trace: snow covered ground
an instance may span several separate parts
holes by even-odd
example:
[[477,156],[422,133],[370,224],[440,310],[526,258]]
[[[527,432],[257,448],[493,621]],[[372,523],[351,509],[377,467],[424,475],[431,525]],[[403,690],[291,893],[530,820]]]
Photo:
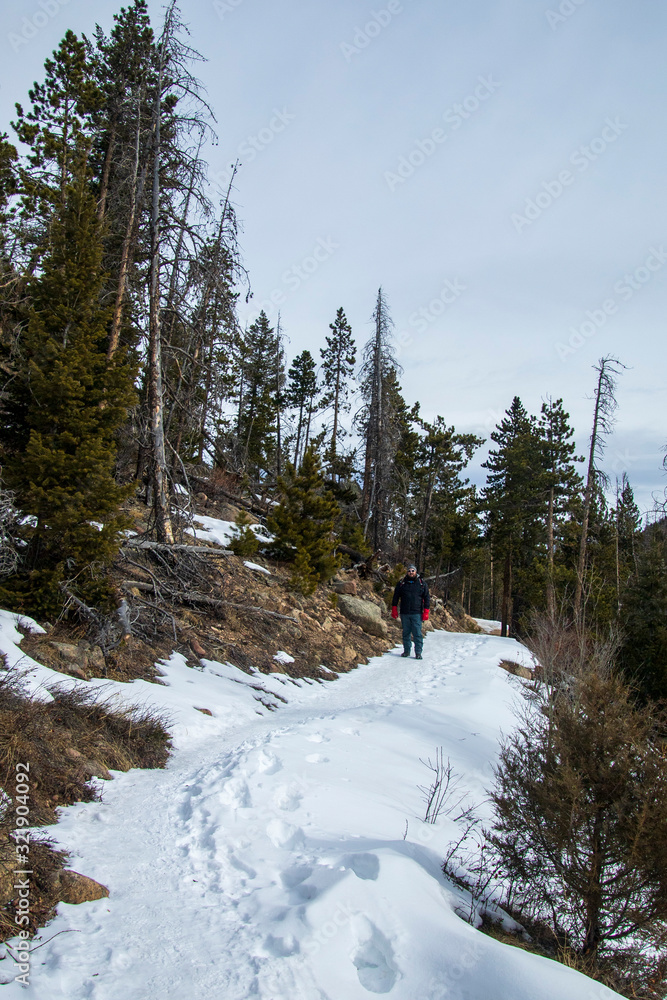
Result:
[[[294,682],[282,674],[249,676],[228,665],[205,660],[201,670],[189,668],[177,654],[164,667],[165,688],[143,683],[105,685],[123,698],[164,707],[173,719],[176,751],[165,771],[116,772],[114,782],[103,782],[103,801],[63,808],[60,823],[48,831],[72,853],[71,867],[108,885],[111,897],[78,906],[60,904],[57,917],[33,944],[30,987],[7,982],[0,997],[48,1000],[362,1000],[381,993],[400,1000],[598,1000],[618,995],[555,962],[503,945],[475,930],[454,912],[468,906],[464,895],[443,877],[440,866],[447,844],[458,830],[451,817],[442,816],[435,825],[423,824],[424,800],[417,786],[428,784],[429,774],[421,762],[442,746],[474,800],[482,802],[491,778],[499,731],[512,726],[511,704],[522,682],[497,668],[500,658],[528,661],[526,651],[510,639],[436,632],[428,634],[422,662],[400,659],[400,647],[333,682]],[[11,616],[0,612],[0,645],[13,661],[21,657]],[[63,679],[26,659],[35,686]],[[13,979],[12,958],[0,960],[0,981]]]

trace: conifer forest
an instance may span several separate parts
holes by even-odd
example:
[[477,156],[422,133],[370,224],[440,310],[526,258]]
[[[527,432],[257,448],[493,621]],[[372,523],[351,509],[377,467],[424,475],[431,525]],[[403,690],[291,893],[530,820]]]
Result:
[[161,24],[151,24],[145,0],[137,0],[117,13],[112,30],[85,37],[68,30],[6,128],[0,149],[2,409],[3,601],[20,609],[55,613],[67,592],[92,605],[109,599],[104,571],[125,526],[122,501],[139,489],[149,509],[155,539],[170,545],[181,530],[174,492],[212,476],[261,510],[285,501],[299,474],[326,501],[321,538],[281,552],[300,561],[299,579],[314,587],[345,557],[401,564],[413,559],[436,593],[478,615],[501,619],[503,634],[520,635],[534,610],[603,630],[619,625],[639,628],[646,600],[663,607],[664,530],[658,513],[649,527],[642,519],[626,474],[610,483],[600,464],[613,427],[622,360],[604,355],[590,372],[591,405],[590,448],[579,456],[565,401],[545,396],[539,413],[529,413],[517,393],[489,436],[485,486],[475,488],[466,476],[466,465],[485,443],[481,436],[459,432],[441,415],[425,420],[418,400],[404,398],[388,289],[368,289],[370,323],[365,331],[352,331],[342,302],[317,345],[290,358],[280,322],[270,322],[264,310],[242,327],[236,305],[253,294],[240,247],[232,168],[225,198],[212,198],[202,151],[213,130],[213,112],[195,74],[200,55],[192,49],[177,4],[168,4]]
[[[314,278],[303,297],[294,294],[338,247],[323,235],[263,301],[244,242],[244,216],[256,213],[263,251],[282,269],[279,226],[243,193],[243,156],[269,175],[270,155],[259,155],[296,117],[281,105],[223,173],[217,152],[234,95],[207,92],[184,0],[129,0],[89,33],[67,30],[0,130],[0,943],[14,940],[21,904],[6,863],[25,824],[9,816],[21,755],[33,761],[35,825],[53,825],[62,806],[81,805],[81,827],[68,833],[80,854],[112,831],[76,841],[102,795],[92,780],[173,762],[147,797],[155,844],[186,845],[156,877],[174,877],[154,913],[167,966],[214,910],[228,939],[223,949],[210,927],[206,970],[221,993],[238,973],[238,996],[310,998],[316,974],[336,984],[345,937],[353,988],[403,997],[488,997],[476,957],[461,984],[445,979],[439,947],[418,988],[399,983],[422,971],[419,905],[520,949],[530,971],[546,956],[635,1000],[667,998],[667,460],[643,453],[614,464],[608,456],[628,398],[635,405],[636,452],[667,435],[640,396],[665,394],[657,352],[623,395],[642,348],[611,334],[612,318],[649,281],[656,296],[667,252],[653,240],[641,264],[559,342],[545,332],[581,295],[574,274],[591,255],[568,229],[549,288],[517,274],[536,257],[552,268],[548,226],[576,208],[570,186],[597,208],[583,182],[627,144],[623,115],[613,118],[516,212],[507,212],[494,253],[483,243],[500,216],[480,184],[467,226],[456,220],[456,193],[441,182],[448,253],[474,253],[482,291],[439,273],[441,296],[411,314],[405,336],[395,274],[380,278],[393,252],[420,276],[430,252],[396,226],[395,247],[371,233],[378,256],[355,283],[327,263],[326,295]],[[504,150],[490,115],[484,156],[476,150],[476,123],[513,87],[488,72],[428,130],[405,92],[391,98],[424,137],[377,179],[379,213],[418,211],[417,183],[465,124],[470,169]],[[40,896],[20,948],[68,902],[66,850],[35,836],[33,852]],[[408,37],[408,6],[392,0],[338,46],[337,81],[369,48],[368,74],[400,16]],[[285,199],[279,225],[330,196],[337,138],[331,133],[329,176],[319,186],[292,152],[304,204]],[[373,900],[374,923],[325,913],[306,919],[345,879],[349,899]],[[577,0],[545,14],[553,38],[602,15]],[[158,709],[116,704],[103,686],[156,682]],[[483,425],[463,403],[510,384],[508,396]],[[312,793],[343,824],[325,838],[301,803]],[[139,837],[124,777],[114,785],[118,829]],[[382,924],[391,872],[407,862],[392,929]],[[388,134],[387,101],[358,114],[361,131]],[[269,794],[271,776],[284,765],[272,752],[273,712],[288,720],[279,732],[287,782]],[[655,301],[646,292],[624,319],[638,334]],[[537,353],[524,359],[510,317],[520,317]],[[529,151],[515,156],[518,177],[544,138],[534,118]],[[112,871],[138,913],[132,879],[119,862]],[[143,964],[155,995],[165,996],[154,955]],[[605,202],[593,237],[602,249],[612,213]],[[209,5],[226,30],[239,1]],[[360,181],[349,210],[360,215],[373,198]],[[44,0],[39,6],[50,27],[66,0]],[[121,943],[102,975],[130,968]],[[109,897],[109,888],[88,877],[88,904]],[[413,780],[409,752],[433,777],[425,787]],[[412,786],[425,798],[424,820],[408,810]],[[303,991],[290,993],[285,968],[303,971]],[[169,838],[160,809],[182,803]],[[163,976],[179,990],[190,974],[186,965]],[[305,731],[332,756],[303,753]],[[257,986],[260,965],[284,985]],[[85,971],[106,947],[79,954]],[[350,797],[348,772],[368,782]],[[329,923],[334,945],[311,935]],[[346,127],[358,111],[352,98],[342,114]],[[240,31],[215,57],[229,60]],[[327,785],[338,752],[340,783]],[[368,310],[359,320],[359,286]]]

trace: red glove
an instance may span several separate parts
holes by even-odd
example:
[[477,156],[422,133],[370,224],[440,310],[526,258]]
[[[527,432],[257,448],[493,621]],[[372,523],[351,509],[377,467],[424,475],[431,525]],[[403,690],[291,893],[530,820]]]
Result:
[[429,609],[424,609],[423,613],[422,614],[422,621],[427,621],[429,618]]
[[397,606],[393,606],[391,610],[391,615],[393,619],[397,619],[398,617],[398,610]]

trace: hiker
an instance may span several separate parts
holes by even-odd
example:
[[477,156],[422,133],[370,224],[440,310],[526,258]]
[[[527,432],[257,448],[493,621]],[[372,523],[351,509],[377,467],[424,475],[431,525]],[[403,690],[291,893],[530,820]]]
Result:
[[422,660],[423,639],[421,623],[429,619],[430,597],[428,586],[418,574],[415,564],[409,564],[406,574],[397,584],[392,598],[392,618],[397,619],[399,613],[398,606],[400,602],[400,611],[403,633],[403,641],[404,651],[402,657],[410,657],[412,640],[414,639],[415,659]]

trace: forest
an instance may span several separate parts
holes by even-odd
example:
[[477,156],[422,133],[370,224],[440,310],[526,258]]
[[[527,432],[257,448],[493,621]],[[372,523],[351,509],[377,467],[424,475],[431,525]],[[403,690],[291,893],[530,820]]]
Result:
[[[659,508],[649,526],[643,522],[626,475],[611,483],[601,469],[605,443],[613,428],[621,360],[603,356],[591,373],[590,445],[585,455],[575,454],[574,431],[563,400],[545,396],[539,414],[530,414],[516,395],[490,436],[486,486],[477,489],[466,477],[466,467],[484,439],[458,430],[439,415],[428,421],[403,394],[387,291],[369,289],[370,338],[358,345],[343,308],[338,308],[316,349],[289,358],[280,321],[272,324],[264,311],[242,329],[236,305],[253,297],[240,246],[232,167],[225,197],[215,200],[203,152],[213,135],[214,115],[195,73],[200,55],[192,49],[176,3],[168,5],[159,33],[151,24],[145,0],[136,0],[118,13],[109,35],[99,27],[92,38],[67,32],[0,139],[0,295],[2,523],[1,600],[5,606],[35,614],[57,615],[73,599],[101,608],[114,599],[105,570],[127,525],[122,504],[138,491],[151,512],[152,535],[160,544],[172,544],[184,527],[173,496],[213,481],[274,527],[279,556],[295,562],[295,586],[311,591],[345,560],[400,566],[413,559],[435,593],[476,616],[502,620],[502,635],[522,636],[535,611],[604,634],[616,629],[629,636],[627,668],[648,693],[664,689],[665,532]],[[289,507],[296,490],[319,496],[318,530],[303,536]]]

